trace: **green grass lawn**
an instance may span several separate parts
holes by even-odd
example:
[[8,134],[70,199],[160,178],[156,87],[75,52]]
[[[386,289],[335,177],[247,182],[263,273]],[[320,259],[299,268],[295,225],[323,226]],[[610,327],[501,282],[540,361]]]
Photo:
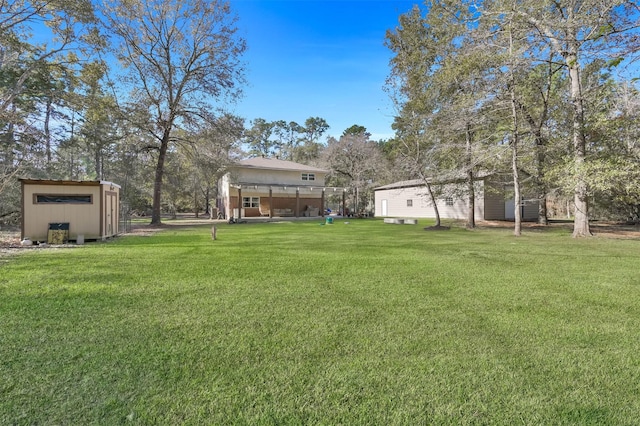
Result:
[[344,424],[414,425],[419,424],[637,424],[640,404],[640,240],[574,239],[567,231],[529,232],[516,239],[509,230],[495,230],[426,232],[421,225],[389,225],[377,220],[354,220],[320,226],[318,222],[219,225],[218,240],[212,242],[208,227],[170,228],[151,237],[129,236],[72,249],[32,250],[0,264],[0,424]]

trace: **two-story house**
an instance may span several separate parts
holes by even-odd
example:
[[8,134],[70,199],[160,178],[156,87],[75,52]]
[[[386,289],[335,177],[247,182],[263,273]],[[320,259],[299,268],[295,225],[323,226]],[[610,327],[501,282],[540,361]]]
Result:
[[276,158],[256,157],[240,161],[221,179],[219,189],[218,208],[225,213],[227,218],[257,217],[261,216],[274,217],[289,216],[293,217],[314,216],[324,216],[325,190],[335,191],[339,188],[325,188],[325,178],[329,172],[322,169]]

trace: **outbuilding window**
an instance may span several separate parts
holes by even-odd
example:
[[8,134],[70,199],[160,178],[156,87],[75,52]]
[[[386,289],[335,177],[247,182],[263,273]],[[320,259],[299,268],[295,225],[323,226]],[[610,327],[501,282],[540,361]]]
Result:
[[412,207],[413,205],[413,201],[412,199],[408,199],[407,202],[407,207]]
[[245,208],[258,208],[260,204],[260,197],[243,197],[242,200],[242,207]]
[[447,197],[446,199],[445,197],[445,202],[446,206],[452,206],[454,205],[454,201],[452,197]]
[[92,195],[79,195],[57,194],[37,194],[34,196],[35,200],[35,204],[92,204]]
[[313,173],[302,173],[302,180],[305,181],[315,181],[315,174]]

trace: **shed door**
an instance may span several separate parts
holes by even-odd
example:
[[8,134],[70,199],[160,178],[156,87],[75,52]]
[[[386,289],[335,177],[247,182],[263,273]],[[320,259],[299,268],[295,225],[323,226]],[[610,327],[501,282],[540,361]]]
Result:
[[386,199],[382,199],[384,200],[381,200],[381,211],[382,209],[381,215],[383,216],[387,216],[388,214],[388,203]]
[[118,230],[118,219],[117,198],[117,194],[111,192],[107,192],[106,197],[105,213],[105,236],[112,236],[116,234]]

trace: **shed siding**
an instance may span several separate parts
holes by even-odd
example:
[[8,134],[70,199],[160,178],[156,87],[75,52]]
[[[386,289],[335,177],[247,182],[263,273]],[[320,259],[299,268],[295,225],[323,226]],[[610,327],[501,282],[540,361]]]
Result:
[[[100,238],[100,218],[101,192],[99,186],[82,186],[82,187],[66,185],[55,186],[51,185],[36,185],[24,185],[24,201],[23,212],[24,216],[23,237],[28,237],[35,241],[47,241],[49,223],[69,223],[69,239],[76,239],[78,234],[83,234],[86,239]],[[73,195],[79,194],[92,196],[92,204],[87,205],[67,204],[35,204],[35,194],[46,194]]]
[[[120,187],[109,182],[99,181],[54,181],[21,179],[23,196],[22,203],[22,238],[27,237],[35,241],[48,241],[49,223],[69,223],[69,240],[76,240],[80,234],[86,239],[98,239],[113,236],[119,234],[120,208],[119,195]],[[91,195],[91,204],[55,203],[36,203],[36,195]]]

